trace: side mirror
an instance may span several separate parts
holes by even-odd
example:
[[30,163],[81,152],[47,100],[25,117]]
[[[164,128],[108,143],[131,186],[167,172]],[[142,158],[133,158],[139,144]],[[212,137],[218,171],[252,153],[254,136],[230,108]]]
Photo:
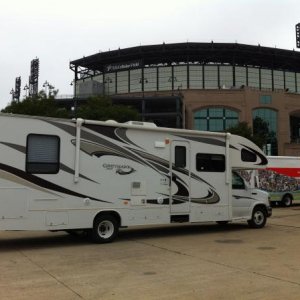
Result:
[[256,188],[260,188],[260,186],[259,177],[257,176],[253,177],[255,178],[255,186]]

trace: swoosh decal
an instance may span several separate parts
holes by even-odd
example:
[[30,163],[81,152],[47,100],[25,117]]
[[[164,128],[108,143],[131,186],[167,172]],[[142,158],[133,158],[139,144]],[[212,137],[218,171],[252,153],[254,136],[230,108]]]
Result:
[[244,148],[249,149],[247,150],[253,153],[260,158],[261,162],[256,164],[257,165],[263,165],[267,166],[268,162],[268,161],[265,156],[260,153],[257,151],[245,145],[241,144]]
[[107,203],[113,203],[108,201],[107,201],[88,196],[88,195],[81,194],[68,189],[51,182],[48,181],[36,176],[25,172],[19,169],[4,164],[0,164],[0,169],[7,172],[12,174],[27,181],[36,185],[43,188],[54,191],[82,198],[89,198],[96,201]]
[[122,175],[128,175],[137,171],[133,168],[132,167],[129,171],[125,171],[121,169],[117,169],[116,172],[117,174]]
[[[26,154],[26,147],[21,145],[15,144],[14,143],[0,142],[0,144],[2,144],[15,150],[20,152],[24,154]],[[70,168],[62,163],[60,163],[60,170],[61,170],[67,173],[74,175],[75,171]],[[79,177],[95,183],[99,183],[81,174],[79,174]]]

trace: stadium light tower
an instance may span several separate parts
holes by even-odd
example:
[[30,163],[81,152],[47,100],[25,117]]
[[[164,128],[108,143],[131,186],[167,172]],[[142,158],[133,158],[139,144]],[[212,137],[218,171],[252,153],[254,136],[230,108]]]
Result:
[[25,98],[27,98],[28,94],[29,86],[26,84],[23,89],[25,92]]
[[296,44],[297,48],[300,48],[300,23],[296,24]]
[[29,95],[30,97],[35,96],[37,96],[38,92],[38,88],[39,70],[39,59],[37,58],[33,60],[32,59],[31,64],[29,80]]

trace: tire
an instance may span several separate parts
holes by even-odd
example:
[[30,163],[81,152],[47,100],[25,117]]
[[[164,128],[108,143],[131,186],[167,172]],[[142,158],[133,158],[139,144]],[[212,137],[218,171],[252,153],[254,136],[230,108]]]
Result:
[[285,195],[281,201],[281,205],[284,207],[290,207],[292,204],[292,197],[289,195]]
[[116,237],[118,233],[119,228],[119,224],[115,217],[111,215],[101,215],[97,217],[96,217],[94,221],[94,225],[91,233],[91,237],[94,243],[108,243],[113,241]]
[[248,221],[249,226],[252,228],[262,228],[265,226],[267,219],[267,215],[266,210],[264,207],[260,206],[254,208],[252,214],[252,218],[249,220]]

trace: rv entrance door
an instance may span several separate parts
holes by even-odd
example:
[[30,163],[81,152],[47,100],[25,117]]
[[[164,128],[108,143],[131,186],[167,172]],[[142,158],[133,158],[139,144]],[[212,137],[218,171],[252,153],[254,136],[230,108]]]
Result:
[[170,213],[188,213],[190,210],[190,180],[191,176],[190,171],[190,143],[185,141],[172,141],[170,149],[171,149],[170,160]]

